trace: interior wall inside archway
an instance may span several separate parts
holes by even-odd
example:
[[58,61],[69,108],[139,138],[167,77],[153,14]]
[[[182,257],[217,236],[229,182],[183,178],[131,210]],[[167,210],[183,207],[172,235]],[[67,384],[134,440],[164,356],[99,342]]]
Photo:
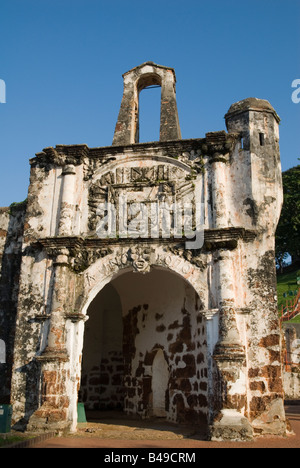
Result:
[[[200,412],[205,405],[207,384],[206,339],[205,327],[200,312],[200,300],[193,287],[178,275],[162,269],[152,269],[150,273],[142,274],[130,272],[119,276],[106,286],[96,297],[88,309],[89,320],[86,324],[83,353],[81,398],[92,408],[117,407],[124,408],[127,413],[146,415],[153,411],[153,399],[152,384],[154,351],[160,349],[165,353],[169,365],[165,407],[166,416],[171,420],[178,420],[178,402],[180,401],[181,418],[184,419],[184,412]],[[198,403],[203,389],[201,404]]]

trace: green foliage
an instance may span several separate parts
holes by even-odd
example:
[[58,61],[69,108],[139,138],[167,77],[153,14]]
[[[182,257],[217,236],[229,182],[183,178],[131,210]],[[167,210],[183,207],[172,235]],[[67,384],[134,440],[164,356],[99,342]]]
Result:
[[289,323],[300,323],[300,315],[297,315],[297,316],[290,320]]
[[12,444],[16,444],[22,442],[26,441],[25,440],[34,438],[34,436],[33,435],[19,434],[12,432],[0,437],[0,448],[11,445]]
[[9,207],[9,214],[12,215],[17,211],[20,209],[24,209],[23,208],[27,203],[27,197],[24,201],[18,202],[13,202]]
[[[278,309],[281,309],[282,305],[286,305],[287,300],[290,301],[295,299],[295,295],[291,296],[288,292],[294,292],[298,290],[299,286],[297,283],[297,279],[300,275],[300,270],[296,268],[285,273],[277,275],[277,287],[278,305]],[[287,297],[284,297],[284,294],[287,294]]]
[[293,261],[299,259],[300,255],[300,164],[282,173],[284,198],[282,210],[276,233],[276,261],[280,267],[287,256],[287,253],[291,255]]

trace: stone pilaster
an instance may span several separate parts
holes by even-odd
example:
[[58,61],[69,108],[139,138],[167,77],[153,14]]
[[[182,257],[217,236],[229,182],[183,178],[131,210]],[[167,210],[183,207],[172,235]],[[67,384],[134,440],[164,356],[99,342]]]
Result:
[[67,353],[65,347],[65,309],[68,296],[68,271],[69,267],[68,262],[68,258],[69,250],[63,248],[57,252],[57,255],[53,263],[54,273],[54,278],[52,292],[50,322],[50,326],[47,346],[43,354],[44,356],[49,355],[49,356],[54,355],[58,358],[65,360],[67,357]]
[[213,228],[220,229],[228,227],[228,210],[226,200],[226,166],[223,161],[216,159],[212,161],[212,197],[213,207],[212,214]]
[[237,325],[236,318],[235,287],[233,275],[233,260],[231,257],[231,251],[222,251],[218,264],[219,274],[219,283],[218,287],[219,295],[219,339],[215,347],[213,355],[217,368],[215,383],[215,393],[219,400],[217,406],[218,412],[215,416],[210,429],[212,440],[250,440],[253,436],[252,427],[244,414],[246,405],[246,376],[243,368],[246,358],[245,349],[241,341]]
[[41,366],[41,405],[35,413],[31,416],[27,429],[32,430],[63,430],[69,427],[68,417],[69,405],[69,397],[67,393],[67,383],[69,379],[69,370],[67,364],[69,359],[66,347],[65,326],[66,324],[65,311],[68,298],[68,249],[61,248],[57,253],[53,263],[54,273],[54,278],[52,292],[50,322],[47,346],[41,355],[36,358]]

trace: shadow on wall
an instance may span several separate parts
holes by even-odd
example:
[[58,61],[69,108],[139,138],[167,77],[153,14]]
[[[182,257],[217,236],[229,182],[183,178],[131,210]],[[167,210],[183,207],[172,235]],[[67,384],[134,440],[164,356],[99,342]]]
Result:
[[11,383],[15,329],[15,323],[16,319],[20,269],[22,254],[22,240],[26,207],[26,201],[18,204],[13,204],[7,208],[0,208],[0,259],[1,263],[0,276],[0,404],[10,404],[10,399]]

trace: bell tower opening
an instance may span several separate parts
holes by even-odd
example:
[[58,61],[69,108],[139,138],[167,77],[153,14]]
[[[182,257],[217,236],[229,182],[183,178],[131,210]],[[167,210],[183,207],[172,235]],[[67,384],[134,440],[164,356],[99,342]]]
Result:
[[[180,140],[181,138],[176,98],[176,78],[174,69],[159,65],[152,62],[146,62],[141,65],[129,71],[123,75],[124,83],[124,89],[123,96],[113,139],[113,146],[124,145],[132,145],[140,142],[140,133],[139,129],[140,113],[140,94],[143,89],[155,86],[161,87],[159,141]],[[153,134],[149,137],[146,133],[141,139],[153,140]],[[153,114],[151,111],[148,117],[151,122],[151,128],[153,123]],[[148,89],[147,93],[151,92]]]
[[148,86],[141,91],[139,95],[139,121],[138,142],[142,143],[145,142],[155,141],[159,141],[160,133],[160,117],[161,95],[161,85],[152,85]]

